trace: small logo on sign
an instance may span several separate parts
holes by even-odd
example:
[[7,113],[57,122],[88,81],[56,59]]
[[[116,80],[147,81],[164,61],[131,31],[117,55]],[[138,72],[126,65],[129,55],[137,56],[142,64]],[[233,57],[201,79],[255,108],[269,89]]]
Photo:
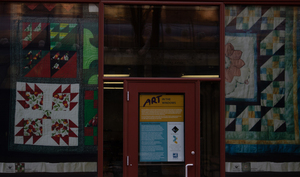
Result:
[[178,157],[178,153],[173,153],[173,158],[177,159]]
[[179,129],[175,126],[174,126],[172,130],[175,134]]

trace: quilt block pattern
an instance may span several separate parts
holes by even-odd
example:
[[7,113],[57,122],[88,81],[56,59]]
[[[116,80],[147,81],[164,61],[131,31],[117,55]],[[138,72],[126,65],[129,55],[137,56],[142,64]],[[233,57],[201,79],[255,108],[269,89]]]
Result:
[[[96,146],[89,145],[97,145],[97,96],[93,99],[87,97],[89,101],[93,100],[92,103],[85,104],[85,92],[96,88],[90,85],[98,83],[98,12],[91,12],[84,9],[87,5],[67,3],[24,3],[20,5],[22,14],[19,18],[12,19],[11,28],[11,63],[18,71],[13,70],[11,86],[15,91],[11,92],[10,114],[9,149],[13,151],[26,152],[47,153],[84,152],[93,153],[97,152]],[[40,15],[38,18],[36,14]]]
[[96,90],[87,90],[89,91],[85,91],[84,114],[84,126],[85,124],[84,131],[84,141],[85,145],[97,145],[97,141],[98,135],[97,137],[98,131],[98,103],[98,91]]
[[89,85],[98,83],[98,27],[97,22],[95,26],[95,24],[86,23],[85,25],[84,23],[83,38],[83,44],[84,42],[83,49],[83,75],[84,83]]
[[32,77],[37,78],[77,78],[77,64],[78,36],[78,25],[73,23],[50,23],[28,22],[21,22],[22,30],[22,52],[21,60],[22,60],[20,68],[23,76],[30,78]]
[[226,118],[225,122],[226,138],[226,152],[231,154],[242,153],[299,153],[296,148],[299,143],[299,118],[298,111],[299,105],[298,78],[299,66],[297,56],[299,52],[295,46],[299,46],[299,42],[292,39],[299,38],[300,32],[300,27],[299,23],[292,23],[300,18],[299,8],[285,7],[257,6],[226,6],[225,29],[225,45],[231,45],[235,48],[225,48],[225,53],[234,53],[245,63],[234,70],[229,68],[236,65],[226,54],[226,70],[225,77],[231,78],[226,80],[225,86],[226,94]]
[[17,82],[16,104],[15,121],[15,144],[41,145],[44,146],[78,146],[78,112],[79,90],[79,84],[49,84],[33,83]]

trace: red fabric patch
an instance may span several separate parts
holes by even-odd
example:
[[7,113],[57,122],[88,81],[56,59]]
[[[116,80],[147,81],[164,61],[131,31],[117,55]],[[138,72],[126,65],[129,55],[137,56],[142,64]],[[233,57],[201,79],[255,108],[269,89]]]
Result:
[[98,100],[94,100],[94,108],[96,108],[97,110],[98,106]]
[[52,138],[59,146],[60,142],[60,137],[52,137]]
[[[24,136],[24,128],[23,128],[14,136]],[[24,127],[24,124],[23,125]]]
[[21,105],[24,109],[26,109],[25,106],[27,104],[26,101],[22,100],[17,100]]
[[56,78],[76,78],[77,76],[77,53],[75,53],[66,64],[65,64],[51,77]]
[[85,91],[85,100],[93,100],[94,98],[94,91]]
[[61,91],[62,89],[61,90],[62,86],[61,85],[53,92],[53,96],[58,94],[59,93],[63,92]]
[[79,94],[77,93],[70,93],[71,99],[70,97],[70,101],[71,101]]
[[18,127],[24,127],[24,122],[25,124],[24,118],[15,126]]
[[93,127],[85,127],[84,130],[84,135],[87,136],[93,136]]
[[69,121],[69,127],[72,128],[78,128],[78,127],[75,123],[70,120]]
[[98,145],[98,137],[96,136],[93,137],[94,141],[94,145]]
[[78,102],[70,102],[70,111],[76,106]]
[[50,67],[51,69],[50,64],[50,53],[49,53],[42,59],[41,60],[41,61],[34,66],[25,76],[26,77],[35,77],[50,78],[51,72]]
[[26,91],[31,93],[32,95],[34,92],[30,86],[26,83]]
[[69,137],[78,137],[70,128],[69,130]]
[[62,5],[67,11],[71,11],[69,10],[72,9],[74,5],[72,4],[62,4]]
[[72,86],[70,85],[62,92],[65,93],[70,93],[71,91],[70,87]]
[[33,135],[33,143],[34,145],[36,141],[42,137],[40,136]]
[[69,136],[67,135],[63,137],[61,137],[64,142],[68,145],[69,145]]
[[26,142],[33,136],[25,136],[23,137],[24,143],[25,145],[26,143]]
[[29,9],[34,10],[38,5],[38,3],[29,3],[31,4],[26,3],[26,5]]
[[50,11],[57,5],[53,3],[44,3],[44,5],[43,3],[44,7],[48,9],[48,11]]

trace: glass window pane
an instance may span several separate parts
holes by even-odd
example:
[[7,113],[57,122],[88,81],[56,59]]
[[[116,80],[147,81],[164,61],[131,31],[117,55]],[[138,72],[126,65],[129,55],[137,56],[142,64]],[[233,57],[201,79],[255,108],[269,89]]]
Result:
[[220,91],[219,82],[201,82],[200,87],[200,95],[201,93],[200,102],[200,108],[201,128],[200,126],[201,134],[200,144],[201,148],[201,168],[200,172],[202,177],[215,177],[220,176],[220,106]]
[[[98,8],[96,4],[78,3],[10,3],[0,2],[0,19],[0,104],[2,113],[0,131],[1,142],[0,147],[0,161],[3,166],[0,173],[51,173],[56,176],[63,176],[67,173],[71,174],[76,172],[75,176],[95,176],[97,172],[97,86],[97,82],[88,82],[97,72],[98,55],[94,55],[87,58],[86,52],[98,50]],[[89,109],[91,114],[86,114]]]
[[104,47],[104,76],[109,76],[112,74],[126,74],[131,77],[180,77],[184,75],[219,75],[219,8],[215,6],[139,6],[105,5],[104,12]]
[[104,122],[103,151],[103,176],[114,177],[123,177],[123,82],[104,82]]

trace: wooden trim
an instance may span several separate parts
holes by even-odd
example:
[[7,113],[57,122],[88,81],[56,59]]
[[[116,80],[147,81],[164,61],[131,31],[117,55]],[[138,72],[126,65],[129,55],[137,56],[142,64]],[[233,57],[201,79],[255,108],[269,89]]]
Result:
[[201,84],[200,86],[200,81],[198,81],[194,84],[196,84],[195,89],[196,87],[195,96],[196,100],[195,107],[195,112],[196,110],[195,117],[195,125],[196,141],[195,139],[196,145],[196,151],[195,149],[196,155],[195,153],[196,159],[196,165],[195,163],[196,171],[196,176],[201,176],[201,140],[201,120],[200,116],[201,116],[200,108],[201,104],[200,99],[200,90]]
[[123,176],[127,176],[128,172],[127,165],[128,145],[128,138],[127,140],[128,134],[128,104],[127,99],[128,83],[126,80],[123,85],[123,119]]
[[105,4],[114,4],[131,5],[129,4],[136,5],[182,5],[186,6],[195,5],[218,5],[222,4],[221,2],[216,0],[216,2],[201,2],[193,1],[195,2],[189,1],[190,2],[182,1],[183,2],[175,1],[124,1],[126,0],[122,1],[118,0],[119,1],[103,0],[101,1]]
[[97,152],[98,158],[98,171],[97,175],[98,177],[102,177],[103,175],[103,137],[104,131],[103,133],[104,128],[103,123],[104,112],[103,110],[104,104],[103,93],[104,95],[103,88],[103,73],[103,63],[103,40],[101,40],[104,36],[104,27],[103,29],[104,23],[104,14],[103,10],[104,8],[103,4],[99,3],[99,10],[98,14],[99,18],[98,27],[99,27],[98,32],[99,33],[98,44],[99,48],[98,49],[98,116],[98,144],[98,154]]
[[281,1],[273,0],[275,1],[270,0],[267,0],[263,1],[224,1],[224,4],[227,5],[300,5],[300,2],[298,0],[286,1]]
[[131,81],[171,81],[175,82],[190,81],[221,81],[221,78],[183,78],[151,78],[143,77],[135,78],[137,77],[120,78],[109,78],[105,77],[107,78],[103,78],[103,81],[126,81],[124,80]]
[[1,0],[1,2],[9,2],[13,3],[24,2],[30,3],[35,2],[44,3],[42,2],[55,3],[73,3],[71,4],[76,3],[98,3],[101,1],[99,0],[85,0],[87,1],[81,0]]
[[262,0],[264,1],[254,0],[243,1],[237,0],[211,0],[206,2],[194,1],[187,1],[189,2],[183,1],[167,1],[169,0],[161,1],[157,1],[147,0],[143,1],[137,0],[138,1],[130,0],[132,1],[120,0],[1,0],[1,2],[10,2],[14,3],[21,2],[29,2],[27,3],[37,2],[42,3],[40,2],[61,3],[94,3],[115,4],[129,4],[144,5],[142,4],[149,5],[159,4],[166,5],[219,5],[223,3],[228,4],[256,4],[260,5],[262,4],[271,5],[269,4],[276,5],[300,5],[300,4],[299,0],[290,0],[286,1],[278,0]]
[[220,76],[221,80],[220,85],[220,177],[225,177],[225,17],[225,6],[223,3],[220,8]]

